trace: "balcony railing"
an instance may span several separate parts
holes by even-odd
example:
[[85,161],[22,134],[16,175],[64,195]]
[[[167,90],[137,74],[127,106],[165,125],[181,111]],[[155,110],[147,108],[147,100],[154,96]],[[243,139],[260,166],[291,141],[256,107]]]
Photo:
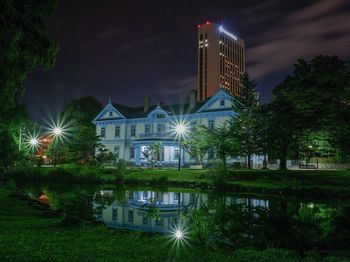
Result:
[[175,136],[171,133],[173,132],[153,132],[151,133],[140,133],[140,138],[172,138]]

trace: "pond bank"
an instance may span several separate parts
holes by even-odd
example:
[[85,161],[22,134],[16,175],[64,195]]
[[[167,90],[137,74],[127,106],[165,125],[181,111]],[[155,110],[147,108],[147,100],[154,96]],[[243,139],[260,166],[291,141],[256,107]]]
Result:
[[182,187],[190,188],[209,189],[217,190],[227,192],[236,192],[256,194],[263,194],[304,197],[318,197],[350,198],[350,171],[310,171],[252,170],[229,170],[227,177],[222,181],[217,181],[209,175],[214,171],[206,170],[196,170],[184,169],[180,171],[173,169],[128,169],[125,174],[118,174],[117,170],[102,168],[83,166],[64,166],[66,167],[48,168],[24,168],[12,171],[7,176],[7,178],[12,178],[18,181],[42,181],[60,183],[103,184],[114,184],[143,185]]
[[62,217],[46,218],[41,210],[27,204],[27,200],[14,197],[10,197],[10,191],[0,187],[0,257],[7,261],[58,261],[76,260],[83,261],[157,261],[292,261],[347,261],[346,258],[322,256],[316,252],[309,252],[302,259],[297,252],[281,249],[267,249],[262,251],[250,249],[229,250],[218,247],[203,247],[192,243],[184,248],[170,248],[174,245],[169,241],[169,237],[162,235],[111,229],[101,226],[74,225],[66,226],[62,224]]

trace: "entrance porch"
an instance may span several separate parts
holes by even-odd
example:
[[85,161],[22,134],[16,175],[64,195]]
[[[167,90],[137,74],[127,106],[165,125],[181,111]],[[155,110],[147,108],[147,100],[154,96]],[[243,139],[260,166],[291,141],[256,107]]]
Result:
[[166,166],[174,166],[178,164],[179,159],[178,158],[181,153],[181,161],[180,165],[183,166],[184,164],[184,150],[179,150],[179,146],[177,141],[163,141],[155,140],[153,141],[136,141],[132,143],[135,149],[135,164],[138,166],[146,166],[150,164],[149,160],[146,157],[142,152],[147,152],[148,147],[156,143],[161,143],[160,159],[159,164]]

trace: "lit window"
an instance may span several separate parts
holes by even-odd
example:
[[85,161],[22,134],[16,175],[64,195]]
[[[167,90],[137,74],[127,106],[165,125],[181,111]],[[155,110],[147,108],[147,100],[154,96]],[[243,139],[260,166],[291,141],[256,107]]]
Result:
[[143,191],[142,198],[143,196],[143,200],[147,201],[148,199],[148,192],[147,191]]
[[115,129],[115,137],[120,137],[120,126],[116,126]]
[[157,127],[157,132],[160,133],[164,133],[165,131],[165,125],[163,124],[158,124]]
[[134,213],[133,210],[129,210],[128,215],[128,222],[133,222],[133,219],[134,215],[133,217]]
[[179,158],[179,149],[177,148],[175,148],[174,153],[174,158],[177,159]]
[[118,146],[117,146],[115,147],[114,148],[114,154],[116,159],[120,158],[119,157],[119,151],[120,151]]
[[144,224],[142,225],[147,225],[148,223],[148,217],[143,217],[142,223]]
[[106,134],[106,128],[105,127],[101,127],[101,132],[100,136],[101,138],[105,138]]
[[150,133],[150,126],[151,125],[147,124],[145,126],[145,133],[148,134]]
[[117,216],[118,212],[117,214],[117,208],[112,208],[112,220],[116,221],[117,220]]
[[215,120],[209,120],[208,123],[208,127],[209,129],[213,129],[215,126]]
[[131,136],[134,137],[135,137],[136,133],[136,127],[137,126],[133,125],[131,127]]
[[130,159],[134,159],[135,157],[135,148],[131,147],[130,150]]

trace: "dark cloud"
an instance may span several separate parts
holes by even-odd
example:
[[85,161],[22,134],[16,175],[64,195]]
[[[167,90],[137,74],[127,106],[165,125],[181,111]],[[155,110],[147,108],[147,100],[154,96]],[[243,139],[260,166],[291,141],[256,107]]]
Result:
[[190,90],[197,89],[197,76],[190,76],[180,79],[174,78],[167,81],[161,83],[158,87],[158,93],[162,96],[166,96],[177,95],[181,94],[184,97],[188,95]]
[[122,29],[118,27],[113,27],[111,28],[110,28],[104,31],[97,34],[97,37],[100,38],[109,38],[114,36],[122,31]]
[[102,0],[60,0],[58,8],[51,20],[50,28],[53,38],[58,41],[60,48],[55,67],[49,71],[35,70],[28,78],[25,84],[26,91],[22,101],[28,104],[31,115],[36,119],[41,119],[43,104],[47,111],[57,112],[73,98],[90,95],[103,102],[107,101],[109,96],[116,102],[134,106],[142,104],[144,95],[151,95],[154,101],[167,101],[174,103],[189,95],[189,90],[196,88],[197,82],[197,24],[208,20],[223,24],[226,28],[244,39],[247,50],[247,70],[258,84],[264,101],[270,100],[272,89],[292,70],[292,66],[298,58],[308,58],[320,54],[337,54],[343,59],[350,59],[349,37],[350,27],[350,0],[295,0],[291,1],[271,0],[243,0],[191,1],[179,0],[175,1],[153,0],[118,1]]
[[151,36],[153,37],[149,37],[142,39],[140,39],[133,41],[121,46],[120,49],[121,50],[126,50],[130,49],[139,48],[147,45],[153,43],[161,38],[160,36]]
[[350,11],[345,8],[348,4],[348,0],[323,0],[307,6],[291,13],[286,16],[277,24],[257,36],[260,43],[251,47],[247,51],[247,68],[254,78],[263,78],[282,70],[289,68],[295,63],[298,58],[310,58],[319,54],[326,54],[344,56],[350,56],[350,49],[345,47],[350,44]]

